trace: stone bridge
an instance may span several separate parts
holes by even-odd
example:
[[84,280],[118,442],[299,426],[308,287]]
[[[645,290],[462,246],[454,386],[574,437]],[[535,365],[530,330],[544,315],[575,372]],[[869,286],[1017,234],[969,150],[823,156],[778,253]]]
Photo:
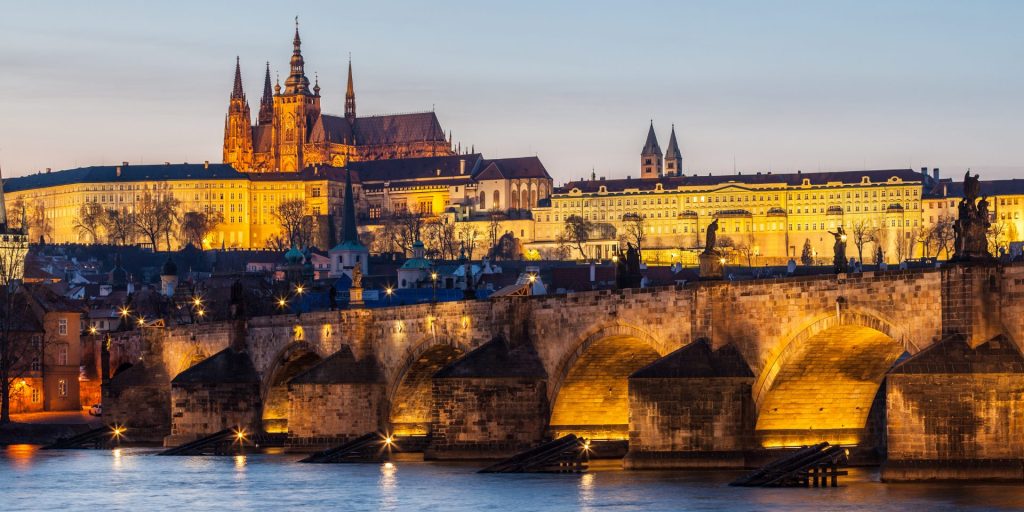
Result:
[[[142,410],[170,416],[169,445],[233,425],[289,434],[291,445],[323,445],[379,429],[402,435],[430,434],[429,457],[491,457],[515,451],[569,431],[597,440],[629,440],[627,465],[635,467],[694,466],[743,466],[755,451],[825,440],[918,459],[954,458],[958,455],[928,453],[919,445],[923,435],[950,436],[951,414],[972,415],[975,432],[987,432],[1001,440],[1024,433],[1024,407],[1018,412],[1024,367],[1016,367],[1024,324],[1019,298],[1024,291],[1024,266],[972,266],[736,282],[701,282],[680,286],[443,303],[252,318],[242,322],[189,325],[147,331],[143,365],[113,379],[109,404],[118,422],[146,424]],[[906,366],[944,346],[942,354],[957,352],[946,346],[965,346],[959,356],[974,361],[989,353],[1006,390],[992,391],[989,402],[956,403],[947,411],[930,411],[926,405],[946,390],[904,389],[907,378],[949,367],[945,375],[978,373],[952,360]],[[997,459],[1024,458],[999,451]]]

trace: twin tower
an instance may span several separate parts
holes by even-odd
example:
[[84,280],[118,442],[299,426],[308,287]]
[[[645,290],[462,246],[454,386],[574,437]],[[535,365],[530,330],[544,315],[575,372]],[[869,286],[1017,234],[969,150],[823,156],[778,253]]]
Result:
[[682,174],[682,156],[678,146],[673,124],[667,152],[663,154],[657,139],[652,122],[641,155],[641,179],[654,179],[664,176],[678,176]]

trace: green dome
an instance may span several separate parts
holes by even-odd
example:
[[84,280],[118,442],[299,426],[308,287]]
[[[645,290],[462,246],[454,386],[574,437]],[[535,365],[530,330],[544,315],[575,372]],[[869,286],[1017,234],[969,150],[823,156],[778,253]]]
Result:
[[284,255],[285,261],[289,264],[301,264],[304,257],[303,253],[299,249],[293,245]]

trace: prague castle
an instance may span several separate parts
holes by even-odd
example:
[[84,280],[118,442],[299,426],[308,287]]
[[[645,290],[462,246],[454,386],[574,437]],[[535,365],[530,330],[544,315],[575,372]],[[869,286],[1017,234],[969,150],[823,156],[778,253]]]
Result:
[[312,165],[328,165],[342,168],[350,161],[359,161],[452,155],[452,147],[433,112],[362,117],[356,116],[356,101],[351,62],[349,66],[343,117],[322,113],[319,83],[311,84],[305,73],[299,31],[296,25],[289,75],[282,90],[280,82],[272,87],[268,62],[256,124],[252,126],[250,110],[242,84],[240,64],[236,61],[234,83],[225,122],[223,161],[241,172],[294,172]]

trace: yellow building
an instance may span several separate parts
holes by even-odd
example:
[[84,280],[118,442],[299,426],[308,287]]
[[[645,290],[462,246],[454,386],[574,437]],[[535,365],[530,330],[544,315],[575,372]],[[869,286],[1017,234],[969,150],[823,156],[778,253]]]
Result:
[[[1018,179],[985,181],[981,181],[981,194],[989,201],[990,221],[991,225],[989,234],[990,250],[997,256],[1001,250],[1010,252],[1009,243],[1020,242],[1024,236],[1024,180]],[[938,226],[944,227],[945,237],[938,240],[932,239],[929,254],[945,258],[951,255],[953,234],[951,224],[957,217],[959,203],[963,196],[963,183],[949,180],[940,180],[936,170],[932,187],[926,190],[923,202],[923,221],[927,229],[934,229]]]

